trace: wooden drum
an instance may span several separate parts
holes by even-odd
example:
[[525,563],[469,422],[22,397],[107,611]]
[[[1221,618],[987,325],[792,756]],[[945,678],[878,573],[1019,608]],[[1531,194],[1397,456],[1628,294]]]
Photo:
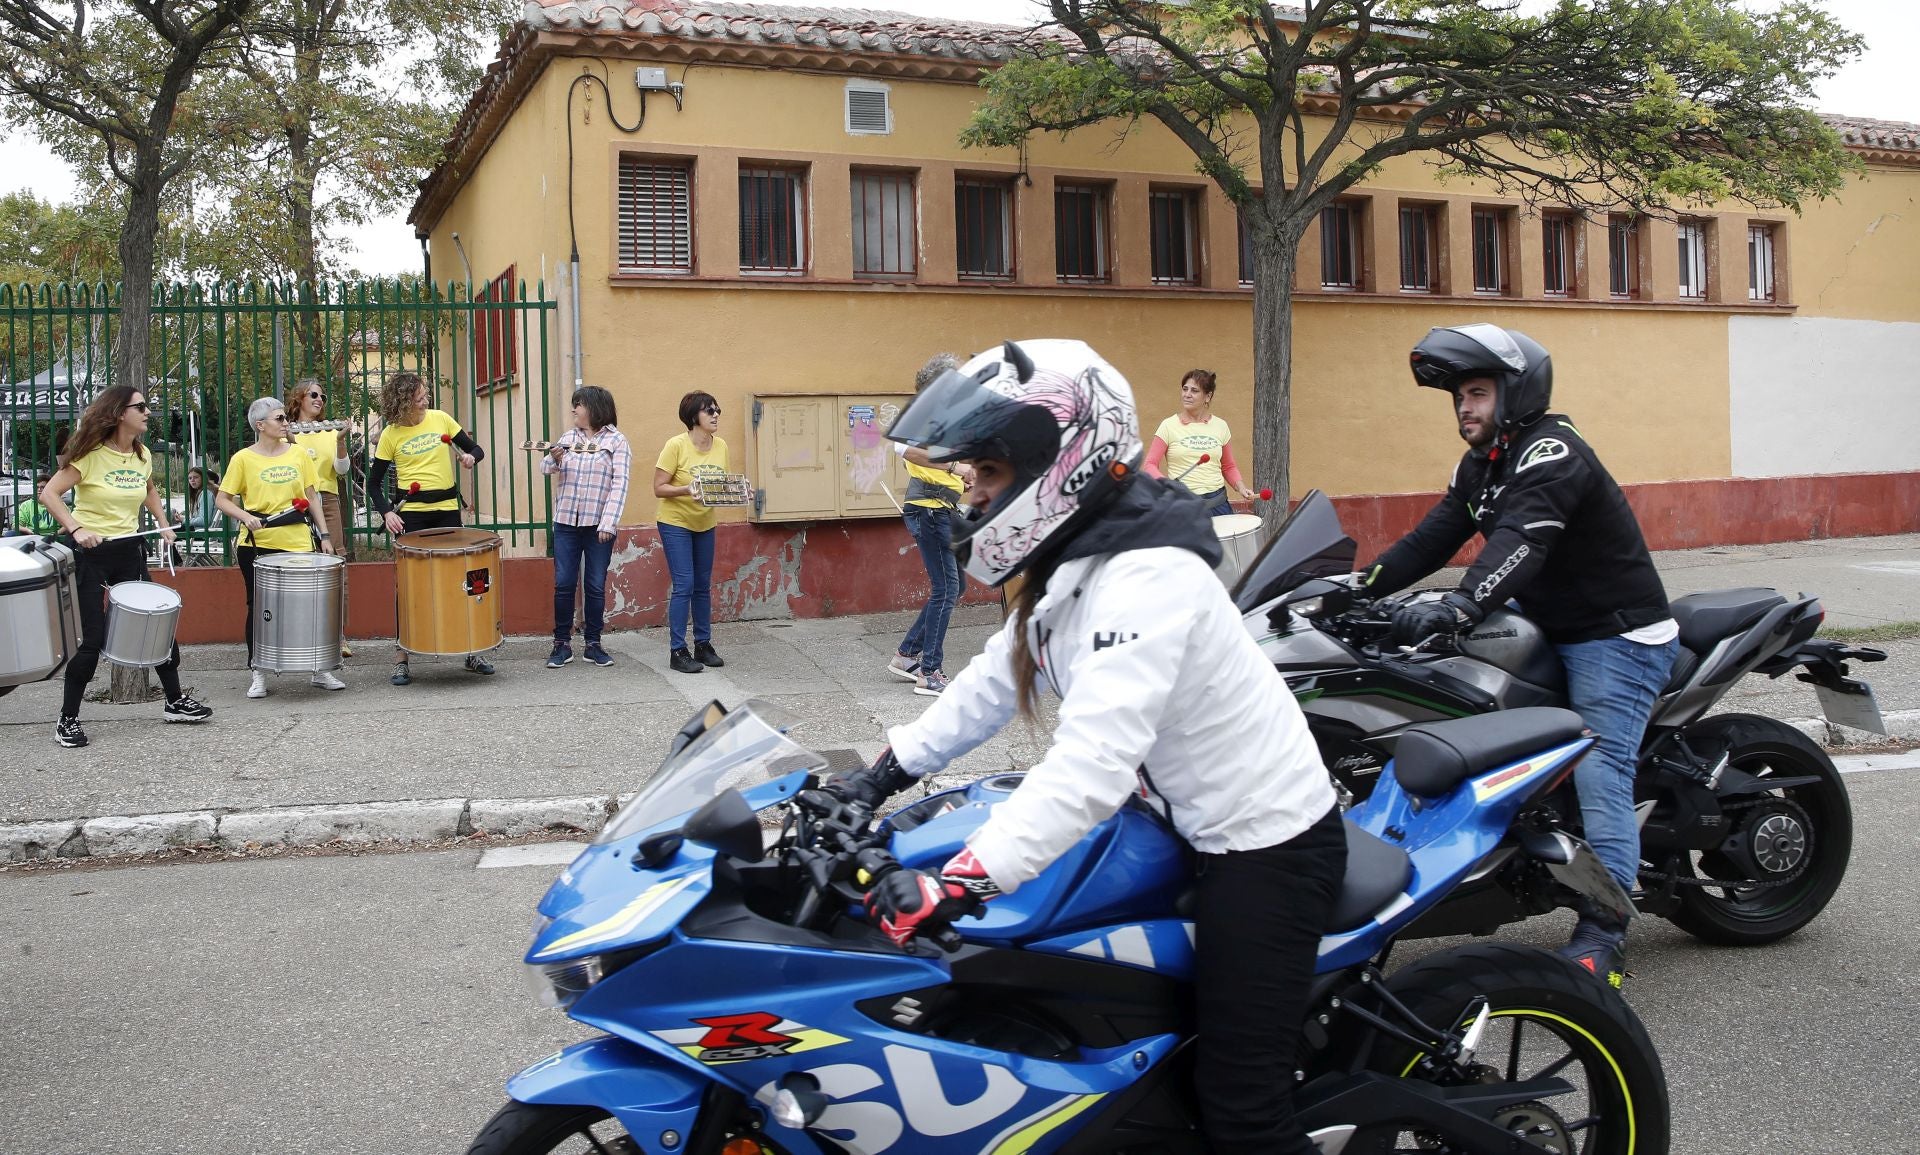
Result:
[[395,538],[399,647],[413,655],[464,656],[488,651],[500,645],[503,638],[503,592],[500,587],[500,536],[480,530],[450,527],[419,530]]

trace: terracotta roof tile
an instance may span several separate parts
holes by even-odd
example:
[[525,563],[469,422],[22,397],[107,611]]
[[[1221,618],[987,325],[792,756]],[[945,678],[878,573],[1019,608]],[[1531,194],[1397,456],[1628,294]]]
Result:
[[1835,114],[1822,114],[1825,121],[1840,134],[1844,142],[1854,147],[1906,152],[1920,151],[1920,124],[1858,117]]
[[1033,34],[1030,29],[972,21],[935,18],[893,11],[723,2],[716,0],[528,0],[523,9],[523,22],[534,30],[588,33],[619,32],[692,41],[727,41],[743,45],[803,47],[831,51],[943,57],[986,62],[1006,59],[1010,45]]

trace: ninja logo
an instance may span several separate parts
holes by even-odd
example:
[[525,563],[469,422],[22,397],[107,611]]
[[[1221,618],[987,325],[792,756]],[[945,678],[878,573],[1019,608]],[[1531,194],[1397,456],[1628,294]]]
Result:
[[1136,640],[1139,636],[1137,632],[1123,634],[1116,632],[1095,632],[1093,639],[1093,648],[1095,652],[1120,644]]
[[701,1062],[731,1062],[755,1059],[784,1053],[802,1041],[794,1036],[774,1032],[771,1028],[783,1021],[780,1016],[762,1012],[743,1014],[692,1020],[699,1025],[710,1029],[697,1043],[701,1049],[697,1057]]

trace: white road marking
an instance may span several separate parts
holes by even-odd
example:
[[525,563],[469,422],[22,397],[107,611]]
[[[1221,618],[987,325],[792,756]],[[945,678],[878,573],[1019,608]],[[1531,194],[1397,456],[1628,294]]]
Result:
[[1837,768],[1844,774],[1863,773],[1890,770],[1920,769],[1920,750],[1901,753],[1836,756],[1833,760]]

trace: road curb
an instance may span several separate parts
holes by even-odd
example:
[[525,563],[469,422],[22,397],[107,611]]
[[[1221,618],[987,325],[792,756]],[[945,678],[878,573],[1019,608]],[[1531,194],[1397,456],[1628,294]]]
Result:
[[1870,745],[1887,740],[1920,741],[1920,710],[1892,711],[1882,716],[1888,733],[1884,736],[1848,727],[1834,725],[1822,718],[1808,718],[1788,719],[1787,723],[1820,744],[1830,747],[1858,745]]

